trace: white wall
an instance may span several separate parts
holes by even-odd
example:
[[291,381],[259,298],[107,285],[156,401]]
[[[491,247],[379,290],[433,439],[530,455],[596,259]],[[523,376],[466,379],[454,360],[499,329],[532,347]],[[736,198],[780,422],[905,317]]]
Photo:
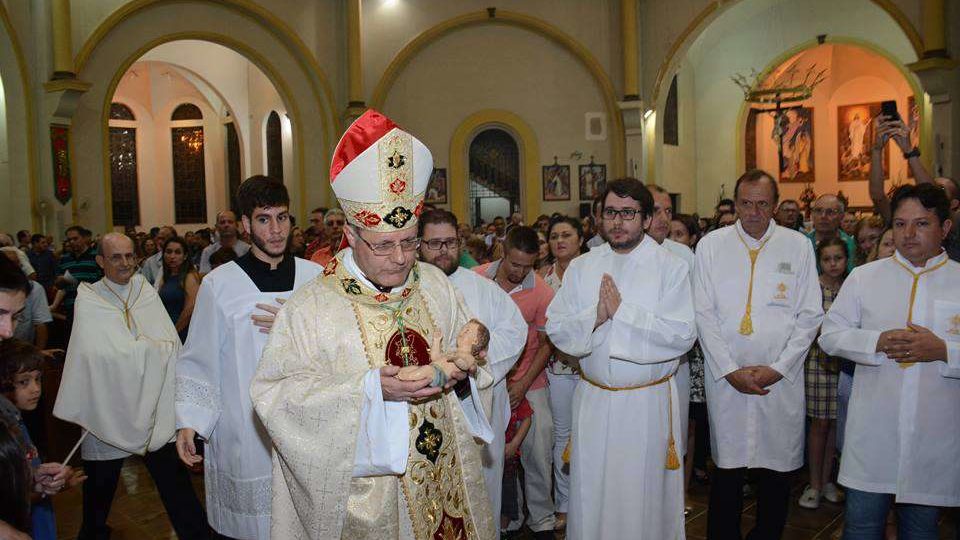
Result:
[[[541,212],[549,214],[556,211],[578,215],[577,165],[588,164],[592,154],[597,164],[607,164],[610,173],[610,125],[606,141],[589,141],[585,139],[585,112],[604,112],[601,96],[588,72],[564,49],[543,37],[523,29],[505,26],[477,26],[447,35],[422,51],[401,74],[385,102],[384,112],[426,144],[433,154],[435,167],[449,167],[450,139],[458,126],[470,115],[482,109],[503,109],[519,115],[534,130],[539,146],[540,166],[553,163],[553,157],[558,156],[559,164],[570,164],[572,200],[568,202],[542,202]],[[576,150],[582,154],[581,161],[573,161],[570,156]],[[539,188],[531,195],[539,200],[542,196]],[[523,201],[530,195],[521,191]],[[537,216],[526,216],[529,221]]]

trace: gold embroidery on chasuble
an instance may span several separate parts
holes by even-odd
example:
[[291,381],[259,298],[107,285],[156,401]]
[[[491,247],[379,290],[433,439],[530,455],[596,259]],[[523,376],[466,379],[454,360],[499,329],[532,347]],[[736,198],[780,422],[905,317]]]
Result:
[[[403,492],[415,536],[419,540],[471,540],[479,538],[468,504],[453,419],[443,398],[438,396],[418,403],[411,403],[409,409],[409,451],[406,473],[398,479]],[[342,265],[330,263],[323,279],[326,284],[350,300],[360,331],[365,353],[371,368],[379,368],[391,363],[400,367],[430,364],[429,345],[433,332],[440,331],[427,308],[427,303],[419,289],[419,269],[415,266],[405,287],[398,293],[387,294],[371,290],[350,275]]]

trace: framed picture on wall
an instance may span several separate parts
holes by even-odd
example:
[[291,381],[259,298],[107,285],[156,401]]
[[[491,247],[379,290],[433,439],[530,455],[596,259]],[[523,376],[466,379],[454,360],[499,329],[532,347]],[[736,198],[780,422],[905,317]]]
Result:
[[585,165],[580,165],[578,169],[579,183],[579,199],[582,201],[591,201],[605,189],[606,181],[606,167],[602,164],[596,164],[592,163]]
[[[906,121],[909,132],[909,136],[911,148],[918,148],[920,144],[920,109],[914,97],[912,95],[908,97],[907,116]],[[914,177],[912,170],[907,166],[907,175],[909,179]]]
[[542,171],[543,201],[567,201],[571,199],[570,176],[570,166],[555,163],[552,165],[546,165],[542,167]]
[[428,185],[425,198],[425,203],[436,204],[445,204],[448,202],[447,191],[447,168],[434,168],[431,175]]
[[813,108],[807,107],[799,107],[785,111],[780,117],[778,129],[780,134],[781,148],[779,157],[780,181],[805,183],[814,182],[814,155]]
[[[869,179],[871,167],[871,149],[875,136],[875,129],[874,118],[880,114],[881,106],[880,102],[863,104],[839,106],[837,111],[838,125],[838,180],[842,182],[847,181],[865,181]],[[889,178],[889,156],[888,152],[883,152],[882,165],[884,178]]]

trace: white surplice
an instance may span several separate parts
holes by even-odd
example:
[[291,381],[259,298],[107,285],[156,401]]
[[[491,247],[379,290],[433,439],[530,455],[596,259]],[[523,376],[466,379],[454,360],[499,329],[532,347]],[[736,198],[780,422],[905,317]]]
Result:
[[[929,260],[923,269],[914,267],[897,252],[891,257],[859,267],[847,278],[825,318],[819,343],[826,353],[847,358],[857,363],[849,406],[839,481],[842,485],[862,491],[896,494],[896,502],[937,506],[960,506],[960,432],[955,423],[960,406],[960,264],[947,260],[946,252]],[[944,265],[919,277],[912,312],[912,322],[930,330],[947,343],[947,358],[943,361],[916,363],[905,368],[875,349],[882,331],[906,328],[913,275],[940,265]]]
[[498,521],[501,505],[503,468],[504,462],[505,433],[510,416],[509,396],[507,392],[506,376],[517,360],[524,347],[527,337],[527,324],[515,303],[507,293],[494,282],[464,267],[460,267],[449,277],[470,313],[486,325],[491,334],[486,360],[494,380],[493,386],[484,391],[485,407],[493,433],[493,440],[483,448],[482,456],[483,471],[493,514]]
[[[674,374],[678,366],[677,357],[689,351],[696,338],[693,307],[686,264],[647,236],[630,254],[617,254],[606,243],[573,260],[564,275],[564,282],[547,311],[547,334],[559,350],[579,358],[584,378],[616,389],[646,384]],[[672,377],[666,383],[635,390],[609,391],[582,380],[574,395],[570,494],[567,533],[569,539],[672,539],[684,537],[683,469],[666,469],[668,439],[671,428],[676,441],[682,437],[676,383]],[[613,318],[594,330],[601,277],[610,273],[623,301]]]
[[[191,328],[177,363],[176,376],[176,404],[177,428],[192,428],[206,441],[204,465],[207,516],[210,524],[220,534],[239,539],[268,539],[270,535],[271,485],[272,474],[271,443],[253,408],[248,389],[269,336],[253,324],[251,316],[259,312],[256,303],[276,304],[276,298],[287,298],[293,291],[261,292],[243,269],[233,261],[217,268],[202,280],[191,321]],[[295,259],[294,291],[324,271],[322,266],[302,259]]]
[[[782,472],[795,470],[803,465],[805,406],[803,363],[823,317],[822,299],[814,253],[809,239],[795,231],[778,226],[772,221],[760,240],[754,239],[743,230],[739,223],[709,233],[697,246],[694,274],[694,294],[700,343],[705,357],[705,386],[710,422],[712,456],[720,468],[764,468]],[[784,377],[768,388],[769,393],[763,396],[742,394],[723,378],[743,366],[770,366]],[[750,259],[748,249],[756,249],[766,241],[756,260],[752,297],[752,335],[743,335],[739,332],[747,301],[750,276]]]

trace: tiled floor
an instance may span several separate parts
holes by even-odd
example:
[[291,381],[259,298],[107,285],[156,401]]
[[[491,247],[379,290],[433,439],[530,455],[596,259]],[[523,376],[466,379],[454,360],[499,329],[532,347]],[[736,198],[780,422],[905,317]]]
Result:
[[[109,522],[114,531],[112,538],[116,540],[150,540],[176,538],[172,530],[151,478],[139,460],[132,458],[125,464]],[[799,481],[791,505],[784,540],[819,539],[826,540],[840,537],[839,533],[842,526],[842,506],[824,501],[816,512],[800,508],[796,503],[801,487]],[[54,501],[57,519],[59,539],[74,539],[79,529],[81,518],[81,497],[79,488],[57,496]],[[689,501],[693,508],[687,520],[687,538],[691,540],[705,539],[708,486],[694,485],[691,490]],[[944,512],[941,527],[941,539],[954,540],[956,512]],[[745,533],[753,524],[756,506],[755,499],[746,499],[743,523]],[[194,479],[194,485],[202,500],[202,478],[197,475]]]

